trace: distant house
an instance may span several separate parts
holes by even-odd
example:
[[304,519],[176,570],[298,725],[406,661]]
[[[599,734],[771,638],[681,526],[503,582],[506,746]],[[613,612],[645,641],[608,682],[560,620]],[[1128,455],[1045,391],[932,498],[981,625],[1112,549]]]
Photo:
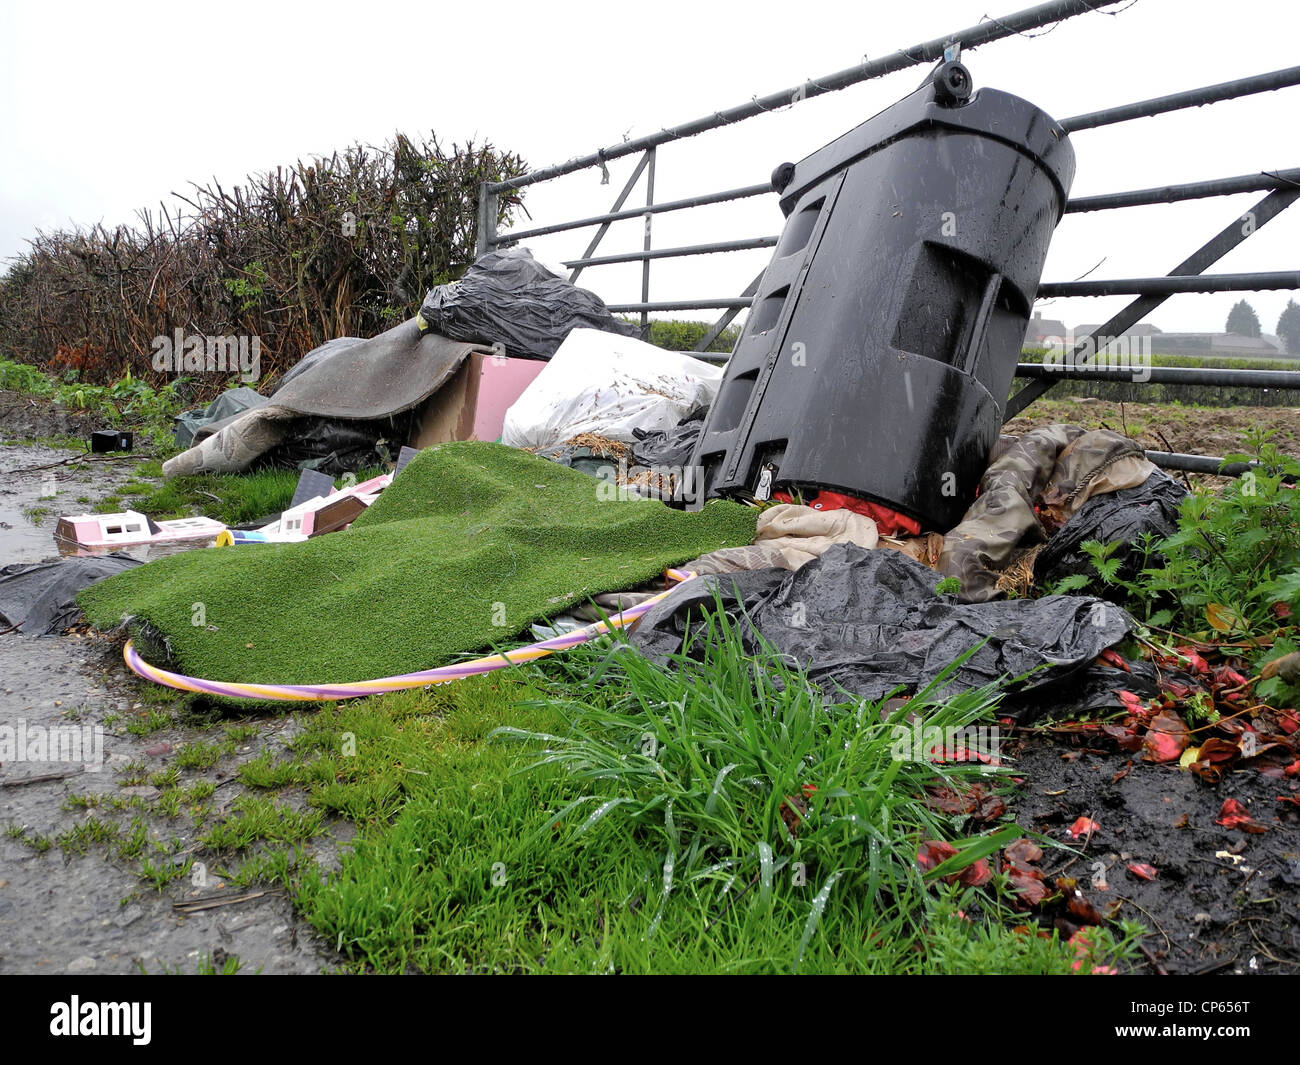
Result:
[[1039,348],[1048,346],[1049,339],[1054,339],[1057,344],[1062,343],[1067,334],[1067,328],[1063,322],[1051,319],[1044,319],[1040,312],[1035,312],[1028,325],[1023,346],[1029,348]]
[[[1124,335],[1131,337],[1158,336],[1164,335],[1159,328],[1149,323],[1141,322],[1130,327]],[[1077,336],[1089,335],[1100,329],[1103,323],[1090,323],[1076,326],[1075,332]]]
[[[1103,326],[1099,323],[1080,324],[1071,331],[1063,322],[1043,318],[1037,311],[1029,323],[1024,342],[1024,347],[1061,348],[1072,341],[1076,342],[1087,336],[1094,335]],[[1126,350],[1150,350],[1150,346],[1144,343],[1141,338],[1163,335],[1158,327],[1147,323],[1137,323],[1124,334],[1108,337],[1108,342],[1117,342]],[[1126,340],[1129,346],[1124,347]]]
[[1252,358],[1274,359],[1286,356],[1283,345],[1276,336],[1266,335],[1257,338],[1231,333],[1161,333],[1157,339],[1153,337],[1153,350],[1157,353],[1191,355],[1205,357]]

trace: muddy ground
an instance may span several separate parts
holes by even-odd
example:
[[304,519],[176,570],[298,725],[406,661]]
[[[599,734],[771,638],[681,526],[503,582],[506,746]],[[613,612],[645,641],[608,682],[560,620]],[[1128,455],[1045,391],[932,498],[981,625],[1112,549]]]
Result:
[[[28,729],[74,724],[103,730],[103,764],[16,761],[0,766],[0,826],[12,834],[0,835],[0,973],[87,972],[93,973],[198,972],[201,960],[237,957],[245,972],[290,973],[329,971],[340,961],[295,914],[289,899],[265,886],[235,889],[215,871],[174,881],[161,892],[139,878],[133,866],[102,845],[66,852],[57,844],[42,850],[29,841],[55,840],[91,817],[124,825],[138,815],[147,822],[151,839],[173,847],[178,861],[200,831],[187,817],[167,817],[150,808],[160,789],[145,784],[123,787],[122,775],[165,771],[182,744],[220,739],[219,724],[174,714],[172,723],[147,733],[127,731],[158,705],[157,696],[123,667],[117,641],[82,634],[40,638],[10,633],[0,637],[0,724],[26,723]],[[58,514],[83,512],[131,478],[147,455],[93,456],[68,446],[100,426],[93,420],[9,393],[0,393],[0,566],[59,557],[51,534]],[[214,784],[213,813],[217,819],[244,790],[236,781],[238,765],[269,750],[279,756],[298,727],[296,717],[249,719],[257,734],[243,740],[236,751],[199,776]],[[350,835],[350,825],[337,824],[315,849],[327,866],[337,861],[337,841]],[[122,812],[78,805],[79,796],[140,800]]]
[[1272,439],[1284,454],[1300,456],[1300,408],[1264,407],[1202,408],[1112,402],[1090,398],[1038,401],[1004,427],[1004,432],[1017,434],[1056,422],[1066,422],[1089,428],[1109,428],[1135,439],[1147,449],[1201,455],[1221,456],[1243,449],[1245,432],[1255,426],[1276,431]]
[[[193,849],[196,826],[152,808],[158,790],[147,784],[124,786],[122,776],[166,769],[182,744],[213,739],[214,722],[180,715],[159,730],[138,734],[125,727],[162,704],[122,666],[114,639],[82,634],[40,639],[12,634],[0,637],[0,725],[24,718],[29,725],[75,724],[105,727],[104,764],[98,770],[71,763],[13,763],[0,767],[0,826],[15,826],[0,838],[0,972],[196,972],[202,958],[237,956],[247,972],[286,973],[329,971],[343,963],[295,914],[289,900],[265,885],[236,889],[214,870],[202,884],[184,878],[157,890],[105,847],[38,849],[29,840],[55,838],[104,808],[81,809],[77,796],[130,796],[135,804],[118,818],[142,816],[154,840],[167,841],[178,857]],[[1025,783],[1009,804],[1021,826],[1085,850],[1080,858],[1049,849],[1041,865],[1049,875],[1072,877],[1095,908],[1150,927],[1138,972],[1259,974],[1300,972],[1300,932],[1295,921],[1300,881],[1300,784],[1245,768],[1212,785],[1168,765],[1150,765],[1079,733],[1039,731],[1010,737],[1005,746]],[[87,509],[132,476],[142,457],[94,462],[56,437],[83,437],[95,424],[24,398],[0,392],[0,565],[56,556],[51,533],[56,515]],[[1060,420],[1125,430],[1151,448],[1220,455],[1239,449],[1246,426],[1276,426],[1282,450],[1300,455],[1300,410],[1285,408],[1202,410],[1064,400],[1034,408],[1007,427],[1012,433]],[[212,783],[218,814],[244,791],[235,778],[238,765],[269,750],[279,755],[299,727],[296,716],[252,718],[238,749],[201,774]],[[1240,800],[1268,830],[1254,835],[1214,824],[1226,797]],[[327,868],[334,865],[351,827],[336,822],[310,850]],[[1081,844],[1067,833],[1081,816],[1097,826]],[[1147,881],[1127,869],[1138,862],[1153,866],[1156,878]],[[50,512],[35,519],[24,512],[36,506]],[[53,469],[55,494],[46,498]]]

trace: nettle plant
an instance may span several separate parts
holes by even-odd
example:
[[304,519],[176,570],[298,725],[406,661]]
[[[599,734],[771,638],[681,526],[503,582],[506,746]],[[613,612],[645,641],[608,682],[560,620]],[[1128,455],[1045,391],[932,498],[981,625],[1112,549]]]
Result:
[[[1227,455],[1225,462],[1252,462],[1257,464],[1218,493],[1196,489],[1183,502],[1176,532],[1166,539],[1133,545],[1144,563],[1130,580],[1120,571],[1124,560],[1115,554],[1122,544],[1083,543],[1102,584],[1120,594],[1148,625],[1184,632],[1212,631],[1228,637],[1260,638],[1289,623],[1292,611],[1300,607],[1300,493],[1294,485],[1300,474],[1300,461],[1282,454],[1270,439],[1273,431],[1252,430],[1246,437],[1252,452]],[[1091,575],[1076,575],[1056,584],[1054,592],[1071,592],[1092,581]]]

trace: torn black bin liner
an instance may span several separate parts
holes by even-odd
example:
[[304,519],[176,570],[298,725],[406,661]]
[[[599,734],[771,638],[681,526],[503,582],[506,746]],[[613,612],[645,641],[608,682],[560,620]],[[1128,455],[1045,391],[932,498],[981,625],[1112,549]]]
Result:
[[1134,623],[1122,609],[1091,597],[1053,596],[1032,600],[963,604],[950,595],[935,595],[936,574],[896,551],[868,551],[850,543],[837,545],[796,571],[769,569],[700,577],[681,586],[643,617],[631,640],[648,657],[660,663],[682,648],[685,631],[714,607],[715,588],[749,653],[759,650],[759,634],[779,652],[807,670],[812,681],[833,692],[837,686],[869,700],[879,700],[900,687],[911,693],[923,688],[972,647],[988,639],[948,680],[944,695],[1044,668],[1020,684],[1001,711],[1025,722],[1052,708],[1042,696],[1054,684],[1088,669],[1097,655],[1129,634]]
[[293,468],[317,470],[335,477],[351,472],[375,468],[393,460],[402,445],[411,435],[415,412],[407,411],[387,419],[346,421],[326,418],[305,417],[294,422],[291,431],[282,442],[259,458],[250,468]]
[[632,337],[637,327],[612,317],[600,297],[554,274],[535,261],[528,249],[517,247],[488,253],[477,260],[459,281],[435,287],[426,296],[419,313],[422,333],[429,330],[455,340],[505,346],[504,355],[549,359],[573,328],[592,328]]
[[1180,505],[1188,493],[1185,487],[1165,472],[1157,470],[1142,485],[1090,497],[1051,538],[1034,559],[1035,580],[1045,588],[1073,574],[1083,574],[1093,578],[1085,590],[1096,593],[1103,590],[1091,558],[1082,549],[1081,544],[1093,540],[1105,543],[1119,542],[1123,545],[1110,557],[1122,560],[1119,575],[1122,579],[1132,579],[1143,565],[1143,554],[1138,545],[1147,533],[1156,541],[1176,533]]
[[704,424],[706,411],[698,411],[689,415],[668,431],[633,429],[632,433],[636,439],[632,446],[634,465],[651,468],[662,467],[685,468],[690,462]]
[[1125,659],[1126,668],[1095,663],[1083,671],[1056,682],[1050,682],[1034,692],[1034,700],[1049,709],[1053,717],[1072,719],[1088,714],[1107,713],[1126,710],[1126,705],[1119,693],[1123,691],[1131,692],[1144,702],[1154,699],[1173,682],[1180,683],[1193,692],[1204,691],[1204,686],[1198,678],[1182,670],[1159,670],[1151,662],[1140,659]]
[[82,613],[75,601],[76,594],[94,582],[141,564],[140,560],[123,553],[113,553],[101,556],[64,559],[33,564],[13,564],[0,568],[0,630],[16,627],[19,632],[28,635],[56,635],[76,622]]

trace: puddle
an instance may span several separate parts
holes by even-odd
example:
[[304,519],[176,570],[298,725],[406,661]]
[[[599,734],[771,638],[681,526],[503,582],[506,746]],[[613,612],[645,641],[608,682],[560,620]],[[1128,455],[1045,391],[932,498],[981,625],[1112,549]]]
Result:
[[37,445],[0,444],[0,565],[38,562],[56,558],[62,553],[54,538],[54,530],[60,516],[93,510],[95,504],[133,478],[141,459],[118,458],[111,462],[73,450]]

